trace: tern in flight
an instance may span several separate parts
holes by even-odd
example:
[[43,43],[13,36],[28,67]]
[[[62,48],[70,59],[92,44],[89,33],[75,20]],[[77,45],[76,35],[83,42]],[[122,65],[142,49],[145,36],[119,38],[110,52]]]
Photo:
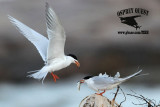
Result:
[[[106,90],[110,90],[117,87],[118,85],[135,76],[141,75],[139,74],[143,71],[141,70],[131,75],[124,78],[120,78],[120,75],[118,71],[117,74],[113,77],[109,76],[106,74],[99,74],[99,76],[88,76],[84,77],[81,81],[80,79],[80,82],[78,82],[77,86],[80,91],[80,87],[82,83],[86,83],[88,86],[90,88],[96,91],[97,93],[95,94],[100,95],[102,96],[105,92]],[[104,91],[102,92],[100,94],[100,91]]]
[[34,73],[28,76],[39,80],[42,80],[42,84],[44,80],[48,73],[51,73],[55,82],[57,81],[55,80],[60,78],[54,73],[54,72],[62,69],[68,66],[72,63],[74,63],[78,66],[76,67],[80,67],[80,63],[78,61],[76,56],[72,54],[66,55],[64,53],[64,49],[66,38],[65,32],[56,14],[53,10],[49,5],[50,4],[46,3],[46,11],[45,9],[46,17],[46,22],[48,38],[40,34],[27,26],[16,19],[10,16],[7,17],[9,18],[11,23],[13,23],[14,27],[15,25],[21,34],[22,33],[30,42],[34,44],[42,58],[45,63],[45,65],[39,70],[33,71]]

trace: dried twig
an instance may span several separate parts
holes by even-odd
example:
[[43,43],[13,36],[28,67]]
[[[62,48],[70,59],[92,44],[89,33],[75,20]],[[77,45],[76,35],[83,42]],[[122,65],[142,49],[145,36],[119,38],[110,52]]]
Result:
[[135,94],[135,92],[131,90],[135,95],[129,94],[126,95],[132,96],[143,101],[144,101],[144,103],[138,104],[136,104],[132,102],[134,105],[147,105],[149,107],[160,107],[160,105],[156,105],[156,101],[154,99],[152,100],[147,98],[142,95],[138,94],[138,96],[136,92]]
[[119,107],[119,104],[115,102],[116,97],[118,93],[120,87],[118,86],[117,85],[117,90],[115,94],[113,100],[112,98],[111,105],[113,106],[115,104]]
[[125,99],[122,101],[118,107],[120,107],[122,104],[123,103],[126,101],[126,97],[124,91],[123,92],[122,88],[120,88],[123,94]]
[[111,100],[115,101],[115,99],[118,93],[120,86],[117,86],[117,90],[113,99]]
[[[122,103],[126,101],[126,97],[124,92],[123,92],[122,88],[119,87],[121,86],[117,86],[117,90],[113,99],[112,100],[112,104],[113,102],[118,106],[116,107],[121,107]],[[119,91],[119,88],[121,90],[123,94],[125,99],[119,104],[115,103],[115,100]]]

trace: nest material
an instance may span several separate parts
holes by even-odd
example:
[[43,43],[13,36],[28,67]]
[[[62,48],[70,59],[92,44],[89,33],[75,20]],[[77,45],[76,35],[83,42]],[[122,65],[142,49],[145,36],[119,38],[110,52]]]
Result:
[[84,98],[81,102],[79,106],[80,107],[118,107],[118,104],[114,101],[113,100],[111,101],[107,98],[106,97],[95,94],[91,94],[93,95],[90,95]]

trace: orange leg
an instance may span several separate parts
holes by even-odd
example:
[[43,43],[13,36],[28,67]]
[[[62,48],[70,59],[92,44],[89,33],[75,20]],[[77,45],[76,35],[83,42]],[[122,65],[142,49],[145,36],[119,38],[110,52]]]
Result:
[[52,73],[54,72],[51,72],[51,74],[54,80],[55,83],[57,81],[55,80],[60,78],[56,75]]
[[97,93],[95,94],[103,96],[104,92],[105,94],[105,89],[103,92],[99,94]]
[[60,78],[55,74],[54,74],[57,80],[58,79]]

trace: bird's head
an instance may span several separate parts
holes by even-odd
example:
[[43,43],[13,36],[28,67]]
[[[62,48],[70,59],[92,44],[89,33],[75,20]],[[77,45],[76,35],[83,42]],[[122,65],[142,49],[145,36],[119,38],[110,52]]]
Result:
[[72,54],[68,54],[68,56],[72,59],[72,63],[76,64],[79,69],[80,67],[80,62],[79,64],[78,60],[76,56]]
[[88,80],[94,76],[87,76],[85,77],[81,80],[77,82],[77,86],[79,91],[80,91],[80,88],[81,84],[86,82],[87,84],[87,80]]
[[80,83],[83,83],[89,79],[93,77],[94,76],[88,76],[84,77],[81,81],[80,79]]

